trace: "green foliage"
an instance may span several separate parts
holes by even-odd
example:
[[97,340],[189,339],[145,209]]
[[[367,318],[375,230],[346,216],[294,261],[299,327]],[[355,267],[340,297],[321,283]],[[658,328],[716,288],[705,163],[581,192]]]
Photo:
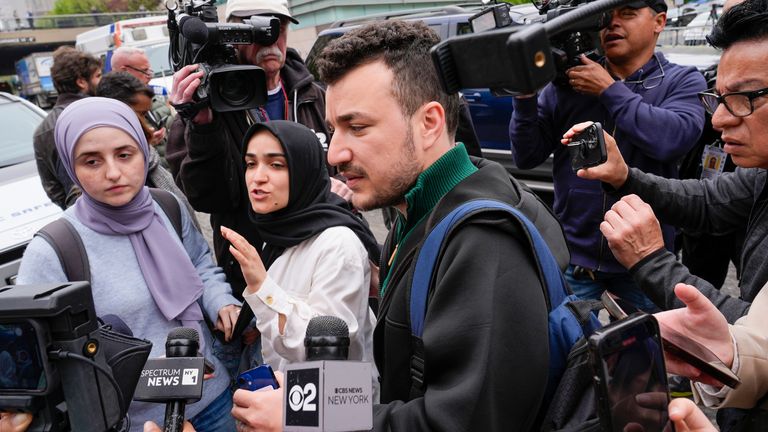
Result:
[[99,12],[106,12],[106,7],[103,0],[56,0],[51,14],[57,15],[68,14],[83,14],[92,13],[94,9]]
[[504,2],[509,3],[514,5],[530,3],[530,0],[501,0]]
[[140,10],[143,6],[144,10],[156,10],[159,4],[158,0],[57,0],[51,13],[55,15],[62,14],[87,14],[91,13],[95,10],[99,12],[131,12]]

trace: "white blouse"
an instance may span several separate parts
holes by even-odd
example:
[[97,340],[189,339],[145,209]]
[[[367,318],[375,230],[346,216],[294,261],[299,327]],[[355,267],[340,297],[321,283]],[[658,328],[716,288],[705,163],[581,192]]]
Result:
[[[296,246],[287,249],[269,268],[266,279],[257,293],[243,296],[254,311],[261,334],[263,361],[282,372],[287,364],[305,360],[304,338],[309,320],[315,316],[330,315],[343,319],[349,327],[349,360],[361,360],[373,363],[373,330],[376,322],[373,313],[368,306],[370,275],[370,265],[367,251],[353,231],[346,227],[337,226],[328,229]],[[283,335],[278,330],[278,314],[285,314],[286,322]]]

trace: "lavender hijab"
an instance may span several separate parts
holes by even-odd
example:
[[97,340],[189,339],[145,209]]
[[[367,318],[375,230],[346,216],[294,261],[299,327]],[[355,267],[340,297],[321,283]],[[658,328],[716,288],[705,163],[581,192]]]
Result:
[[84,191],[74,205],[75,215],[79,221],[96,232],[107,235],[121,235],[128,236],[132,245],[145,281],[154,301],[167,320],[178,319],[186,326],[201,330],[200,323],[204,316],[197,301],[203,293],[203,284],[187,253],[175,240],[156,210],[151,194],[146,186],[128,203],[117,208],[100,202],[88,195],[75,175],[74,162],[74,153],[76,145],[81,136],[91,129],[102,127],[108,127],[120,129],[132,137],[144,156],[144,175],[146,179],[149,156],[149,147],[136,113],[130,107],[116,100],[98,97],[89,97],[70,104],[62,113],[56,122],[55,131],[56,146],[62,164],[71,178]]

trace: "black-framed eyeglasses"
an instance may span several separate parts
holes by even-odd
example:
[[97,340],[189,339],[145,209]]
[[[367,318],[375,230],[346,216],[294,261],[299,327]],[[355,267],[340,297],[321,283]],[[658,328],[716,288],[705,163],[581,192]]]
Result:
[[154,71],[150,68],[144,69],[140,69],[129,65],[125,65],[125,67],[140,73],[150,78],[154,76]]
[[751,91],[744,91],[728,93],[721,95],[717,94],[715,90],[711,89],[707,91],[698,93],[698,96],[706,111],[712,116],[722,102],[726,108],[733,116],[740,117],[745,117],[751,115],[754,110],[754,99],[768,95],[768,87],[762,89]]
[[663,66],[661,62],[656,54],[654,54],[654,58],[655,58],[659,66],[660,73],[658,75],[640,80],[625,80],[623,84],[640,84],[645,90],[649,90],[657,87],[661,85],[665,76],[665,72]]

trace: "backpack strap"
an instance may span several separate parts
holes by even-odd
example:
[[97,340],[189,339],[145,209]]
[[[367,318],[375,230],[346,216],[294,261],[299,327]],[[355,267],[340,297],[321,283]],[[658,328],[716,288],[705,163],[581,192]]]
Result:
[[182,227],[182,219],[181,208],[177,199],[172,193],[162,189],[154,188],[148,188],[154,200],[157,202],[172,224],[179,238],[183,240]]
[[58,257],[68,281],[86,281],[90,282],[91,278],[88,256],[81,238],[71,223],[63,217],[51,222],[39,230],[35,235],[39,236],[45,240],[51,245]]
[[[39,236],[48,242],[54,250],[61,264],[68,281],[91,281],[90,268],[87,253],[81,238],[75,228],[67,219],[63,217],[49,223],[38,231],[35,235]],[[178,236],[182,238],[181,209],[177,200],[170,192],[150,187],[150,192],[153,198],[169,218]]]
[[519,210],[508,204],[495,200],[481,199],[467,202],[457,207],[432,228],[423,242],[417,256],[410,291],[410,308],[409,312],[412,337],[411,378],[412,385],[411,392],[412,397],[423,394],[425,373],[425,358],[422,338],[428,295],[431,287],[437,261],[445,239],[450,231],[468,217],[484,211],[500,210],[506,212],[521,224],[533,248],[534,257],[547,290],[547,303],[550,311],[564,301],[568,295],[563,275],[547,244],[534,224]]

